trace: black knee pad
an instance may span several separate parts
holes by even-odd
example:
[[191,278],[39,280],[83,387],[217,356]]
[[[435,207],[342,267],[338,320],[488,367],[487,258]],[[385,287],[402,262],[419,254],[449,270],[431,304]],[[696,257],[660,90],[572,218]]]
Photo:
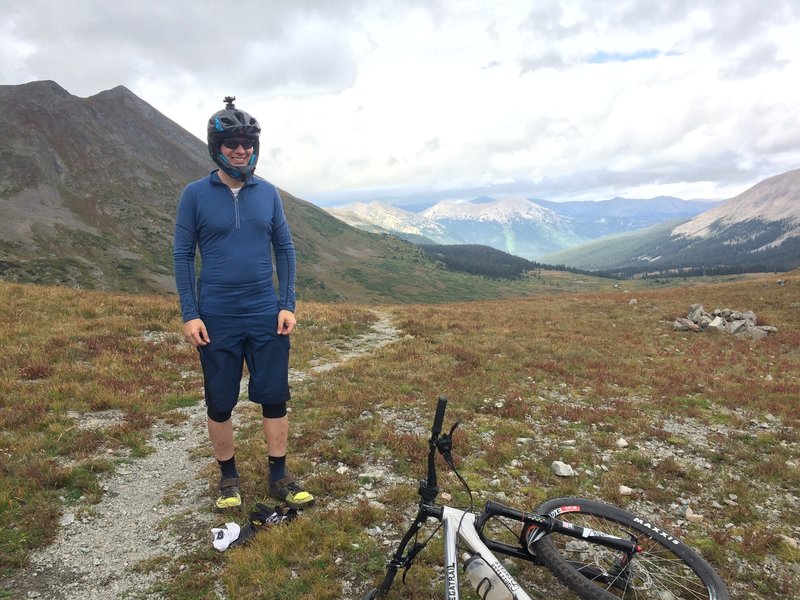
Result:
[[262,416],[265,418],[281,418],[287,415],[287,406],[286,402],[277,404],[262,404]]
[[218,412],[212,411],[208,408],[207,413],[208,418],[213,421],[219,423],[223,423],[229,420],[232,415],[232,411],[222,412]]

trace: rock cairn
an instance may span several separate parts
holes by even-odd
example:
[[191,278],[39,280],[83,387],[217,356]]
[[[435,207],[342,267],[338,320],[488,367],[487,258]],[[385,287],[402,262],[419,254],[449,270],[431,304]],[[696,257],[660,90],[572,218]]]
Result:
[[708,331],[726,333],[745,338],[760,339],[778,331],[778,328],[773,326],[757,325],[757,315],[752,311],[743,312],[729,309],[716,309],[711,313],[706,312],[702,304],[694,304],[690,306],[686,318],[677,318],[673,325],[675,331],[693,331],[697,332]]

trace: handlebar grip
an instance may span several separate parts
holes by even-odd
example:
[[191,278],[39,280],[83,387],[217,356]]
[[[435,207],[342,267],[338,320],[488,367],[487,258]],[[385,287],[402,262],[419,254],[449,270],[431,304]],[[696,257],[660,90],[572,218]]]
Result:
[[448,399],[443,395],[439,396],[436,411],[432,428],[432,433],[435,438],[441,431],[444,418],[445,411]]

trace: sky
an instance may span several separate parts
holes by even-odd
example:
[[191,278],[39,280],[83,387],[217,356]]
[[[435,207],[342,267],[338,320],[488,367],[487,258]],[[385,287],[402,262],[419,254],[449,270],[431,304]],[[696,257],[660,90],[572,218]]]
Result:
[[796,0],[485,0],[241,0],[237,2],[162,0],[0,0],[0,84],[15,85],[37,80],[52,79],[75,96],[85,97],[122,85],[204,141],[207,118],[223,106],[222,97],[234,94],[237,106],[257,117],[263,129],[257,173],[294,195],[324,207],[376,200],[401,206],[480,197],[518,196],[556,201],[675,196],[686,199],[721,199],[735,196],[765,178],[800,167],[800,3]]

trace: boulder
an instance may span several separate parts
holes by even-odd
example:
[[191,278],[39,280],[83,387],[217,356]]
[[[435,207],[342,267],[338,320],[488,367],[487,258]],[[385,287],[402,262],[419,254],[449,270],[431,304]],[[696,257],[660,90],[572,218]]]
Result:
[[690,306],[687,316],[688,319],[695,323],[699,323],[700,319],[704,316],[708,316],[704,309],[703,304],[694,304]]
[[707,329],[713,331],[724,332],[726,321],[720,316],[718,315],[708,324]]
[[700,331],[700,327],[694,322],[687,318],[677,318],[673,324],[674,330],[679,331]]
[[752,310],[744,311],[732,310],[728,308],[716,309],[710,314],[705,311],[702,304],[697,303],[690,306],[686,318],[681,317],[676,319],[673,324],[673,329],[677,331],[692,331],[696,332],[703,331],[726,332],[737,337],[757,340],[777,332],[779,328],[772,326],[757,326],[757,316]]
[[555,461],[551,464],[551,468],[554,474],[561,477],[571,477],[576,476],[572,466],[561,461]]

